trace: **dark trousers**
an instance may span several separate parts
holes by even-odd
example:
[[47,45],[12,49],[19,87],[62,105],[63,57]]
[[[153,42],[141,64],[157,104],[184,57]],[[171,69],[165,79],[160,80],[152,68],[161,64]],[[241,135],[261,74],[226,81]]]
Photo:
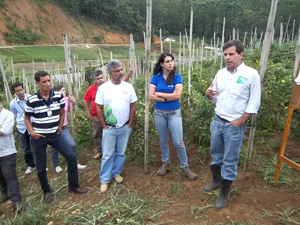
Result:
[[31,150],[30,140],[30,136],[27,130],[26,131],[23,135],[22,133],[18,131],[18,135],[23,149],[25,161],[27,165],[27,166],[34,167],[35,167],[35,164],[33,154]]
[[65,159],[68,165],[68,182],[69,188],[74,189],[79,187],[78,177],[77,162],[76,154],[74,152],[71,147],[61,134],[50,137],[40,138],[36,140],[32,139],[33,152],[35,156],[36,162],[36,168],[41,187],[44,193],[50,192],[50,187],[48,183],[46,167],[47,158],[46,153],[46,149],[48,144],[55,148]]
[[19,184],[16,172],[16,154],[11,154],[11,155],[0,157],[0,190],[2,195],[8,195],[8,196],[14,205],[18,202],[21,202],[21,197]]

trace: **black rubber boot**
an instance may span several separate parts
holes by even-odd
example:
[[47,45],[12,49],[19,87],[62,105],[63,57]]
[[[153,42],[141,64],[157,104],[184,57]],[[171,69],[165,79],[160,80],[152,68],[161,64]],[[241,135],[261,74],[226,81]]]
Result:
[[233,181],[226,180],[222,180],[221,185],[220,194],[215,204],[214,208],[217,210],[223,209],[228,204],[228,200],[231,186],[232,182]]
[[210,167],[213,179],[213,181],[207,186],[203,188],[203,191],[208,192],[210,192],[220,187],[221,185],[222,180],[221,173],[221,167],[213,165],[210,166]]

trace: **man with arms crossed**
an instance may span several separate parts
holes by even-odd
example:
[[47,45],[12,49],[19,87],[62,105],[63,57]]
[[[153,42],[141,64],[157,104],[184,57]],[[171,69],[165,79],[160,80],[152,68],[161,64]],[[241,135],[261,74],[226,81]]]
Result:
[[[87,192],[87,190],[79,186],[78,178],[77,161],[76,155],[61,134],[64,121],[65,111],[65,104],[63,94],[51,89],[51,84],[50,75],[45,71],[39,71],[35,73],[35,80],[40,89],[34,94],[29,97],[26,103],[25,112],[25,124],[32,138],[33,151],[35,156],[37,173],[44,195],[44,199],[47,203],[53,200],[53,199],[47,177],[46,164],[47,160],[46,155],[46,149],[48,144],[55,148],[66,159],[68,166],[68,181],[69,191],[78,194],[83,194]],[[31,117],[32,123],[30,120]]]
[[12,89],[16,96],[10,103],[10,108],[13,113],[16,120],[16,125],[19,138],[21,145],[23,149],[25,161],[27,165],[27,170],[26,168],[25,174],[30,174],[35,168],[35,164],[33,154],[31,150],[30,137],[30,135],[27,130],[24,122],[25,110],[25,106],[26,102],[29,97],[29,95],[25,94],[23,86],[23,84],[18,82],[16,82],[12,84]]
[[213,178],[213,182],[202,190],[208,193],[221,186],[220,194],[215,204],[214,208],[218,210],[223,208],[227,205],[232,181],[236,180],[237,174],[238,158],[242,143],[244,134],[247,127],[247,121],[250,116],[257,113],[260,105],[261,90],[260,85],[260,78],[258,72],[254,69],[247,66],[241,61],[244,53],[244,46],[239,40],[233,40],[224,44],[223,48],[224,58],[227,67],[218,71],[211,85],[205,92],[206,97],[210,100],[216,102],[215,115],[210,127],[211,135],[211,147],[210,151],[213,161],[210,166]]
[[126,156],[125,157],[125,152],[128,140],[130,136],[135,115],[137,97],[134,89],[132,85],[123,81],[123,72],[122,63],[116,60],[112,60],[107,64],[108,72],[111,78],[111,80],[100,86],[97,92],[95,103],[97,104],[97,114],[103,129],[103,137],[102,141],[103,153],[100,176],[101,184],[100,191],[103,193],[107,191],[111,176],[114,177],[115,181],[119,183],[123,183],[123,177],[120,175],[122,171]]

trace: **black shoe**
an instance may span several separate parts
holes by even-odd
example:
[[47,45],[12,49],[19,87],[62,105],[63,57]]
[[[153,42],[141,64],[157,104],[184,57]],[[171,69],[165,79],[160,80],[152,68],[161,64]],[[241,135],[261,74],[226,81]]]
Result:
[[229,195],[232,182],[233,181],[226,180],[222,180],[221,185],[220,194],[214,206],[215,209],[218,210],[222,209],[227,206],[228,202]]
[[87,190],[85,188],[79,187],[77,188],[73,188],[75,189],[71,188],[70,187],[69,192],[77,194],[83,194],[87,193]]
[[9,200],[9,199],[8,195],[1,195],[0,200],[0,204],[1,204]]
[[203,188],[203,191],[208,192],[210,192],[220,187],[221,185],[222,180],[221,173],[221,167],[212,165],[210,167],[213,178],[213,179],[212,183],[207,186]]
[[21,212],[23,210],[22,206],[22,202],[20,202],[22,201],[18,202],[14,204],[13,205],[13,211],[15,211],[17,213]]
[[51,192],[46,192],[45,194],[44,192],[44,197],[43,197],[45,202],[49,203],[53,200],[53,196],[52,196]]

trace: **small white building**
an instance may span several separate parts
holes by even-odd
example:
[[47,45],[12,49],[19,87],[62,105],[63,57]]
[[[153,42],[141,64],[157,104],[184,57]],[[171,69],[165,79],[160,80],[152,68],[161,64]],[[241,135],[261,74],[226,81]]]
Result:
[[170,37],[166,38],[165,37],[164,41],[171,42],[169,41],[175,42],[175,39],[169,38]]

